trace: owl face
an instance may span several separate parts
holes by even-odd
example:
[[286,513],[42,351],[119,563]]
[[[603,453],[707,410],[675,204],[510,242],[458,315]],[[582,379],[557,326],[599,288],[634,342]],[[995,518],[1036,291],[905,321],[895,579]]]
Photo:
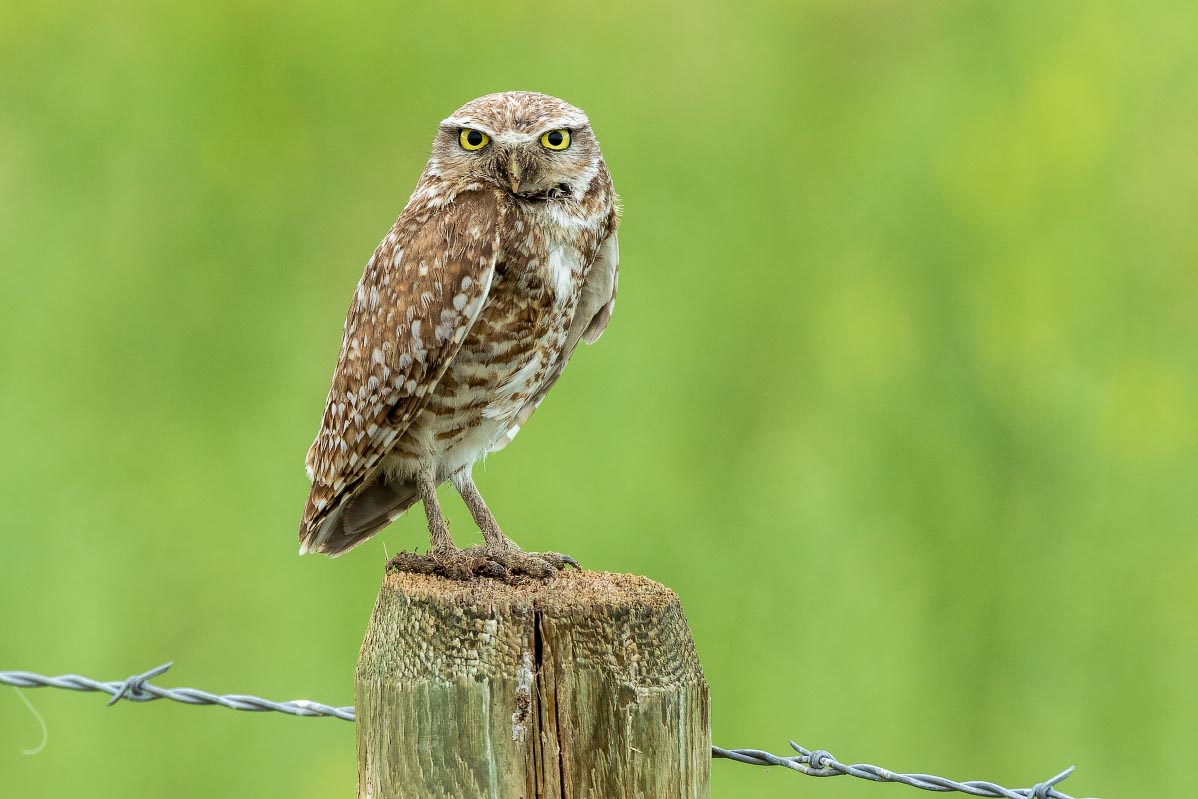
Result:
[[467,103],[440,124],[428,170],[443,180],[466,183],[482,181],[493,184],[524,201],[539,202],[562,200],[581,197],[598,171],[602,158],[585,112],[556,98],[532,92],[507,92],[482,97]]

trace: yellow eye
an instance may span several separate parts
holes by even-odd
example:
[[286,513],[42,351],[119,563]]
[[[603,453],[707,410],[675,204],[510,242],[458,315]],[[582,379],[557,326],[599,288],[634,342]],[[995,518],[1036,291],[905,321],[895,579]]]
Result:
[[481,149],[487,145],[490,140],[488,135],[478,130],[463,128],[460,132],[459,137],[459,141],[462,148],[469,151],[476,151]]
[[545,148],[558,151],[567,149],[571,142],[570,131],[565,129],[559,129],[547,132],[541,136],[540,141]]

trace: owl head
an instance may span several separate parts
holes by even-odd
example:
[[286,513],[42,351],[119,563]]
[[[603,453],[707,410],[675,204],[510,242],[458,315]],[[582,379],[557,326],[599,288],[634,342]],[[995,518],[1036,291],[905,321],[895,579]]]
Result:
[[585,112],[557,98],[533,92],[504,92],[481,97],[464,105],[441,123],[426,173],[441,180],[467,184],[481,181],[493,184],[527,202],[581,198],[600,169],[601,154]]

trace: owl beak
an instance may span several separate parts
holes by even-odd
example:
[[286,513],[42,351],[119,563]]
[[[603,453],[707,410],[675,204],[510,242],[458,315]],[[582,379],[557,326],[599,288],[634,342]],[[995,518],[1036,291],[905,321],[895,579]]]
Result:
[[513,193],[518,193],[522,182],[522,174],[523,170],[518,158],[514,155],[507,161],[507,173],[509,184]]

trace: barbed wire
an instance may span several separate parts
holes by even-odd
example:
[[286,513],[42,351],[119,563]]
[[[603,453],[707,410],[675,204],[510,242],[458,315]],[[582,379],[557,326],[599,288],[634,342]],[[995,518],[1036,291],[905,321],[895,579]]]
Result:
[[165,699],[192,705],[219,705],[230,709],[254,712],[278,712],[298,716],[318,716],[333,717],[349,721],[355,721],[354,707],[335,707],[306,700],[276,702],[258,697],[238,694],[220,695],[192,688],[165,688],[152,684],[148,680],[163,673],[174,664],[169,662],[143,673],[120,681],[104,682],[73,674],[52,677],[23,671],[0,671],[0,683],[18,687],[51,687],[77,691],[107,693],[112,697],[107,704],[111,706],[121,700],[143,702]]
[[[79,675],[47,676],[25,671],[0,671],[0,684],[23,688],[51,687],[84,692],[101,692],[110,695],[109,706],[121,701],[144,702],[166,699],[191,705],[216,705],[235,710],[255,712],[278,712],[296,716],[331,717],[349,721],[355,721],[355,710],[353,706],[336,707],[306,700],[278,702],[243,694],[219,695],[192,688],[164,688],[151,683],[150,679],[161,675],[174,664],[168,662],[155,668],[119,681],[99,681]],[[805,775],[817,777],[850,776],[876,782],[894,782],[930,791],[945,792],[954,791],[976,796],[1000,799],[1074,799],[1054,787],[1073,773],[1074,767],[1070,767],[1050,779],[1027,788],[1009,789],[988,781],[956,781],[923,773],[897,773],[874,765],[842,763],[825,750],[809,750],[792,741],[790,745],[798,754],[784,757],[755,749],[726,749],[716,746],[711,748],[713,758],[760,766],[780,766]]]
[[716,746],[712,747],[712,758],[725,758],[743,763],[766,766],[773,765],[785,767],[809,776],[822,777],[851,776],[875,782],[895,782],[926,790],[943,792],[956,791],[977,796],[1010,799],[1073,799],[1053,787],[1072,774],[1075,767],[1071,766],[1050,779],[1028,788],[1009,789],[988,781],[973,781],[959,782],[937,776],[919,773],[897,773],[880,767],[867,764],[847,765],[838,761],[827,750],[808,750],[791,740],[790,745],[799,755],[783,757],[759,750],[748,749],[726,750]]

